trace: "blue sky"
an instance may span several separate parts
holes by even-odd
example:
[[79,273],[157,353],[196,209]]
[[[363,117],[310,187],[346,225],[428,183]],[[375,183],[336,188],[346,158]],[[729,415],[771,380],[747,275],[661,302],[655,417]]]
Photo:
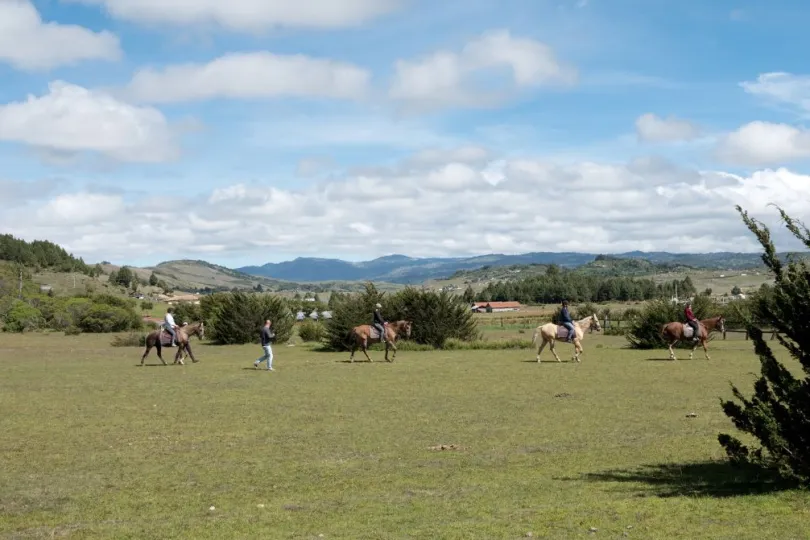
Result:
[[[738,203],[778,227],[768,201],[781,204],[799,218],[806,219],[810,139],[804,123],[810,107],[810,84],[803,55],[810,10],[798,1],[541,0],[429,2],[414,0],[299,0],[292,8],[280,0],[234,0],[230,2],[166,3],[153,0],[11,0],[0,6],[0,18],[9,29],[0,42],[0,194],[8,202],[0,212],[0,230],[23,237],[55,240],[85,259],[147,265],[174,258],[200,258],[232,266],[284,260],[299,256],[333,256],[355,261],[393,253],[421,256],[537,251],[621,252],[634,249],[681,251],[757,250],[733,208]],[[781,234],[784,249],[797,247]]]

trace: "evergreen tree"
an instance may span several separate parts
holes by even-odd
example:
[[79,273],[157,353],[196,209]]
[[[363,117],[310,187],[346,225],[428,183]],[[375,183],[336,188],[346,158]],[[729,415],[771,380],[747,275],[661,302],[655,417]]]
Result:
[[[754,384],[754,395],[747,399],[738,388],[732,385],[733,394],[740,403],[732,401],[721,401],[723,410],[738,429],[753,436],[760,441],[762,447],[751,450],[735,437],[724,433],[717,438],[734,464],[751,464],[773,470],[787,478],[810,486],[810,334],[807,330],[807,322],[810,318],[810,268],[805,262],[789,261],[784,265],[777,256],[769,229],[736,206],[748,228],[757,238],[764,249],[762,259],[774,276],[775,282],[769,295],[762,295],[758,302],[757,310],[778,332],[778,340],[801,365],[804,377],[800,380],[775,358],[753,318],[747,322],[748,331],[761,364],[761,376]],[[788,230],[810,249],[810,230],[779,209]]]
[[471,285],[468,285],[463,294],[463,299],[467,304],[471,304],[475,302],[475,293]]
[[152,272],[149,278],[149,285],[154,287],[158,285],[159,279],[156,274]]

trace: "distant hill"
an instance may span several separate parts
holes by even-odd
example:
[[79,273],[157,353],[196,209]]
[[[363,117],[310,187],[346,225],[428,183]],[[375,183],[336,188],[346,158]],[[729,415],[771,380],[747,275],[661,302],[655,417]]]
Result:
[[[536,252],[517,255],[492,254],[465,258],[414,258],[401,255],[393,255],[363,262],[349,262],[337,259],[311,258],[298,258],[292,261],[237,268],[239,272],[280,280],[302,282],[371,280],[405,284],[416,284],[429,280],[446,279],[460,271],[501,267],[534,266],[555,264],[564,268],[578,268],[597,261],[598,254],[574,253]],[[634,251],[610,256],[619,260],[641,260],[652,265],[669,265],[669,269],[679,267],[702,269],[739,270],[762,267],[760,253],[739,253],[727,252],[696,254],[677,254],[665,252],[648,252]],[[625,270],[633,271],[630,263],[624,262]]]

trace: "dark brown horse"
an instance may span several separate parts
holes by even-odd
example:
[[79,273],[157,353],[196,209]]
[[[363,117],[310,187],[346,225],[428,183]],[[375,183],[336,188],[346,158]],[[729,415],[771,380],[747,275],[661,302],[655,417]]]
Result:
[[[382,342],[382,340],[378,330],[371,325],[361,325],[355,327],[350,331],[349,336],[352,342],[350,362],[353,362],[354,355],[357,348],[360,347],[370,363],[374,361],[369,357],[367,350],[370,343]],[[406,337],[410,337],[411,333],[412,321],[399,320],[385,325],[385,333],[387,340],[385,350],[385,360],[391,362],[395,359],[397,350],[395,343],[399,335],[403,333]],[[388,354],[389,350],[389,346],[394,350],[393,357],[389,359]]]
[[[174,364],[179,363],[184,366],[184,358],[190,356],[194,363],[198,362],[193,355],[190,345],[190,336],[197,335],[201,341],[204,337],[204,322],[182,325],[175,330],[176,334],[177,350],[175,355]],[[153,347],[155,347],[157,354],[163,365],[167,365],[161,354],[162,347],[171,343],[171,335],[162,327],[148,334],[146,338],[146,348],[141,360],[141,366],[143,366],[145,359]]]
[[[694,330],[689,324],[680,322],[671,322],[662,326],[661,335],[664,340],[668,343],[670,354],[670,360],[676,360],[673,347],[678,341],[693,339],[693,334]],[[690,353],[690,360],[693,359],[693,354],[699,343],[703,346],[707,361],[710,359],[707,348],[708,336],[713,331],[725,332],[723,315],[708,319],[700,320],[699,325],[698,339],[695,343]]]

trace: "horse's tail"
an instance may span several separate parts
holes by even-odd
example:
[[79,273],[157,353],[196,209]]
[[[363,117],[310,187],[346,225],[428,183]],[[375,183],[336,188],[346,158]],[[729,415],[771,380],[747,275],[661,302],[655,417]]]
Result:
[[533,334],[532,340],[532,344],[535,345],[536,345],[536,339],[538,335],[539,329],[537,326]]
[[660,336],[663,338],[666,338],[667,330],[668,325],[669,327],[669,323],[666,323],[661,326]]

